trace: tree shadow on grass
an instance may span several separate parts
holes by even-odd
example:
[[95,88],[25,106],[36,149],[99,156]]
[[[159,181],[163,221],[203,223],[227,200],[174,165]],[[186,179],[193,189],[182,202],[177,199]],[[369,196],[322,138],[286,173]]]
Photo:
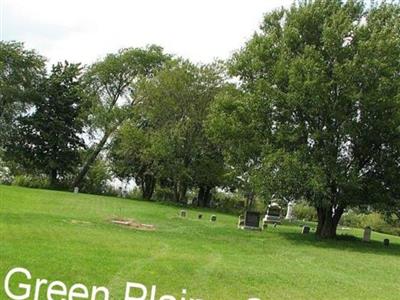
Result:
[[281,232],[280,235],[287,240],[297,245],[301,244],[313,247],[323,248],[327,248],[345,251],[351,251],[369,254],[389,255],[400,256],[400,244],[390,241],[390,245],[388,247],[384,246],[383,241],[375,241],[365,242],[360,238],[350,235],[343,234],[338,236],[336,239],[330,240],[321,239],[316,236],[314,232],[306,235],[300,233],[292,232]]

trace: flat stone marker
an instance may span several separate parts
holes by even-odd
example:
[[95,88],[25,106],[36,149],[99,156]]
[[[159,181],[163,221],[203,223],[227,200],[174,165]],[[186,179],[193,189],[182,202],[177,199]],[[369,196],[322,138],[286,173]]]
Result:
[[387,247],[389,247],[390,241],[389,239],[384,239],[383,243],[384,241],[384,246]]
[[371,227],[368,226],[364,228],[363,241],[368,242],[369,242],[371,238],[371,234],[372,230]]
[[202,219],[203,215],[202,214],[198,214],[198,219]]
[[210,221],[215,222],[216,222],[217,218],[216,215],[212,215],[210,219]]
[[303,226],[302,230],[302,234],[309,234],[310,230],[310,227],[308,226]]
[[180,216],[184,218],[188,215],[187,214],[185,210],[181,210],[180,212]]

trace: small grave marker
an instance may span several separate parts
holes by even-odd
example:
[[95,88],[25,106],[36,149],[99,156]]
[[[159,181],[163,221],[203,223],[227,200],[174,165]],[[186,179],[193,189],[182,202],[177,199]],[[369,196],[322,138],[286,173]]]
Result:
[[371,234],[372,230],[371,227],[368,226],[364,228],[363,241],[368,242],[369,242],[371,238]]
[[384,241],[384,246],[387,247],[389,247],[390,241],[389,239],[384,239],[383,243]]
[[184,218],[187,216],[186,210],[181,210],[180,212],[180,216]]
[[74,187],[74,192],[75,194],[79,193],[79,187]]
[[202,214],[198,214],[198,219],[202,219],[203,215]]
[[212,215],[210,219],[211,222],[216,222],[217,218],[216,215]]
[[310,227],[308,226],[303,226],[302,230],[302,234],[309,234],[310,230]]

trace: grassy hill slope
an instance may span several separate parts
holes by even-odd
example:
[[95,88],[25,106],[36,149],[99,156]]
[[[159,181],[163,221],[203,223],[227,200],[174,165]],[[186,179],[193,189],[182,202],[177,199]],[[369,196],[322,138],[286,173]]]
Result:
[[[213,300],[230,299],[240,300],[255,297],[266,299],[400,299],[400,238],[373,233],[374,242],[364,243],[357,239],[346,239],[338,241],[317,241],[313,234],[306,236],[300,234],[301,229],[295,225],[285,225],[259,232],[236,230],[237,217],[217,213],[217,223],[209,222],[212,212],[204,211],[202,220],[197,219],[197,211],[189,210],[187,219],[178,218],[179,208],[154,203],[98,196],[0,186],[0,299],[7,299],[3,284],[6,273],[13,267],[23,267],[29,270],[34,278],[45,278],[49,280],[61,280],[69,286],[77,282],[90,286],[95,285],[109,288],[113,299],[123,299],[126,281],[144,283],[149,289],[152,284],[157,286],[157,299],[167,292],[180,300],[182,288],[186,288],[188,297]],[[156,231],[144,231],[126,228],[109,222],[114,217],[134,219],[142,223],[155,225]],[[343,233],[361,237],[362,230],[348,230]],[[384,248],[381,241],[388,236],[392,242],[389,248]],[[13,288],[17,291],[17,283],[13,282]]]

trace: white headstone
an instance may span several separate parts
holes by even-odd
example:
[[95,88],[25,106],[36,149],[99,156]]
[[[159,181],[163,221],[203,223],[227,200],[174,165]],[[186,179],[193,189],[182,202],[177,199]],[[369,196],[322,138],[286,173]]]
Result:
[[287,211],[285,219],[290,220],[294,219],[293,218],[293,208],[294,204],[293,202],[289,202],[287,207]]
[[79,187],[74,187],[74,192],[75,194],[79,193]]

